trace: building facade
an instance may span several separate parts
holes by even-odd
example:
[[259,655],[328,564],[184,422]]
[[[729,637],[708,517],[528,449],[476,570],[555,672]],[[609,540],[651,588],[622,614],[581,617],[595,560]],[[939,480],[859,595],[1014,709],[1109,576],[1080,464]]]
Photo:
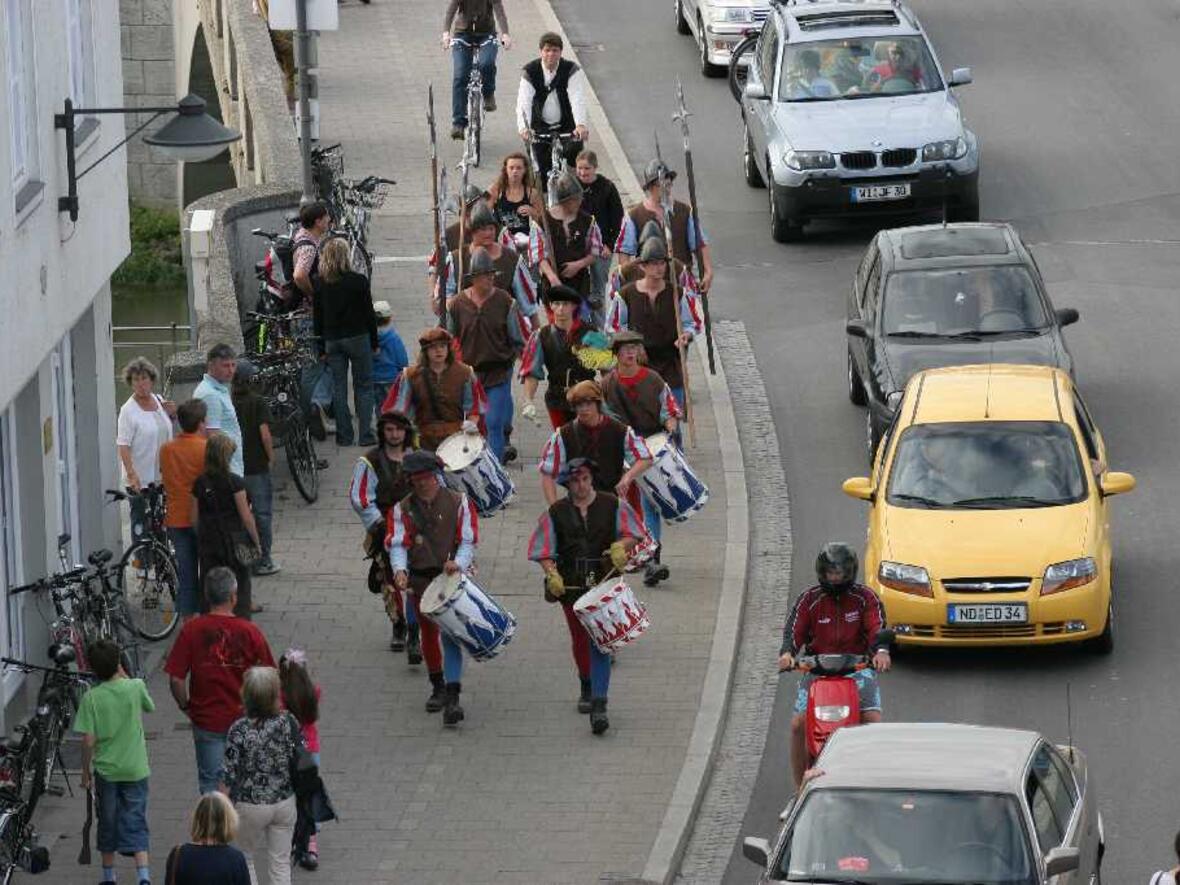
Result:
[[[90,550],[118,545],[120,520],[117,507],[104,505],[103,489],[118,487],[112,350],[110,276],[129,252],[128,193],[125,149],[118,149],[91,172],[83,172],[125,137],[124,119],[112,114],[77,121],[80,214],[76,223],[58,209],[58,198],[67,192],[64,133],[53,125],[68,96],[76,107],[117,107],[123,104],[119,0],[0,0],[0,67],[5,85],[0,91],[0,590],[35,580],[58,568],[58,536],[69,534],[69,560],[80,562]],[[33,594],[0,595],[0,654],[42,662],[48,642],[46,626],[53,605]],[[38,682],[10,671],[0,673],[0,732],[10,732],[13,718],[23,713]]]

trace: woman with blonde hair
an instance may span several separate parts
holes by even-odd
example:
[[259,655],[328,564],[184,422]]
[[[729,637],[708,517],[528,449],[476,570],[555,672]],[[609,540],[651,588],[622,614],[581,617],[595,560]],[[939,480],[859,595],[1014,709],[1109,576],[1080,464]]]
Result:
[[242,824],[241,841],[252,870],[256,869],[256,847],[261,839],[266,848],[270,885],[290,885],[292,843],[297,816],[295,793],[291,770],[304,743],[300,724],[293,714],[282,708],[280,675],[276,668],[255,666],[246,671],[242,686],[243,716],[231,725],[226,736],[222,789],[234,803]]
[[238,586],[238,603],[233,614],[248,619],[262,608],[251,604],[251,562],[242,562],[239,546],[249,540],[258,550],[259,537],[243,478],[230,470],[230,462],[237,445],[233,438],[216,431],[207,439],[205,453],[205,471],[194,481],[192,523],[197,534],[199,583],[202,588],[201,612],[209,611],[203,592],[205,579],[211,569],[218,566],[228,567],[234,572]]
[[228,798],[220,792],[213,792],[202,796],[193,812],[190,829],[190,842],[174,847],[167,858],[165,880],[170,885],[250,885],[251,880],[246,858],[241,850],[230,844],[236,837],[240,819]]
[[[349,243],[338,236],[327,240],[321,248],[319,262],[320,285],[313,298],[313,326],[320,358],[327,363],[333,379],[333,409],[336,425],[336,443],[341,446],[353,446],[359,440],[359,446],[376,446],[374,426],[373,358],[380,348],[369,278],[352,270]],[[353,375],[354,401],[360,431],[355,435],[347,400],[349,366]]]

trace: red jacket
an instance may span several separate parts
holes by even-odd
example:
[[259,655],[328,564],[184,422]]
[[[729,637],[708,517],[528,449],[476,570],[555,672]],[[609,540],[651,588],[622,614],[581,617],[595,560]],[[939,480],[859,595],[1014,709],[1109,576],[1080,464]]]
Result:
[[803,592],[796,600],[789,613],[784,629],[780,654],[790,652],[794,657],[804,645],[812,653],[870,654],[877,646],[875,641],[877,634],[885,625],[885,613],[879,597],[867,586],[855,584],[852,588],[837,595],[830,594],[815,586]]

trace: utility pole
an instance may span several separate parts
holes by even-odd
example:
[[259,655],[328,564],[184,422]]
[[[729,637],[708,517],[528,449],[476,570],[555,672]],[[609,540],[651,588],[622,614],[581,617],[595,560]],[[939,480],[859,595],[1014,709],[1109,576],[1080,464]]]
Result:
[[297,73],[299,136],[302,172],[302,190],[301,203],[306,204],[315,201],[315,192],[313,183],[311,157],[312,125],[310,102],[311,34],[308,29],[308,0],[295,0],[296,13],[295,58]]

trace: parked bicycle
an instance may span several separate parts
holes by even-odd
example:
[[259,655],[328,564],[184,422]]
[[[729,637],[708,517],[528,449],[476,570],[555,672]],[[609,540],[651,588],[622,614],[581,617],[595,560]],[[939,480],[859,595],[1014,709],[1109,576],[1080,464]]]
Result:
[[478,167],[481,159],[481,141],[486,109],[483,91],[483,79],[478,60],[482,49],[497,42],[497,35],[492,34],[477,42],[472,42],[460,36],[451,37],[451,46],[458,44],[468,50],[471,55],[471,63],[467,86],[467,125],[465,129],[464,157],[471,166]]
[[128,488],[126,493],[111,489],[105,492],[115,501],[123,501],[138,495],[146,498],[147,506],[143,531],[123,555],[118,565],[117,583],[122,593],[132,628],[142,639],[156,641],[169,637],[179,621],[176,603],[179,581],[179,566],[164,524],[166,504],[165,493],[162,484],[152,483],[137,493]]
[[304,368],[311,360],[310,352],[301,348],[293,352],[271,352],[257,356],[259,370],[254,381],[261,389],[268,402],[273,419],[272,432],[284,450],[291,475],[300,494],[309,504],[317,500],[319,487],[319,466],[302,402],[303,395],[300,384]]

